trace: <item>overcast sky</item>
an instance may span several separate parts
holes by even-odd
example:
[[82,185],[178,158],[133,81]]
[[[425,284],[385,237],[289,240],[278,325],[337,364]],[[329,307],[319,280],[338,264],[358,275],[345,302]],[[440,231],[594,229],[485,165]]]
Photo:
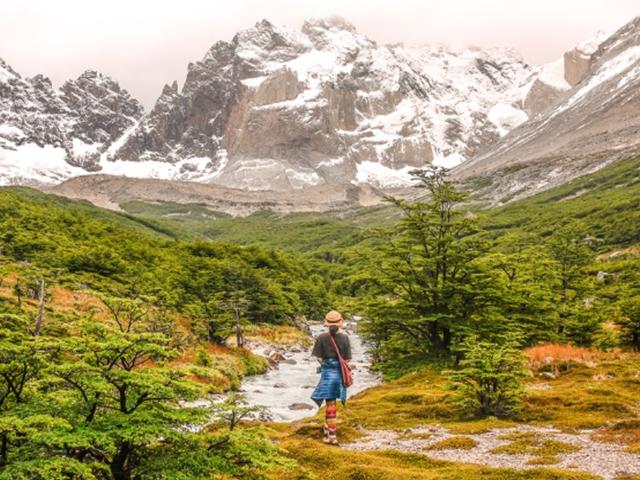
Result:
[[50,77],[56,86],[90,68],[109,74],[149,108],[158,96],[164,84],[176,80],[182,85],[188,63],[200,59],[216,40],[230,40],[237,31],[251,26],[262,18],[299,28],[305,18],[337,14],[350,20],[360,32],[381,43],[403,42],[409,45],[444,43],[455,45],[512,46],[530,63],[542,63],[554,60],[577,43],[592,36],[599,30],[614,30],[640,14],[640,0],[314,0],[47,0],[0,0],[0,56],[25,77],[41,73]]

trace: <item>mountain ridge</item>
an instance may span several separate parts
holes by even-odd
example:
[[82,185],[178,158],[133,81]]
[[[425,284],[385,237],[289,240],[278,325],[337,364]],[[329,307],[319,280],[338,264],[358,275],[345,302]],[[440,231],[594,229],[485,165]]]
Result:
[[[406,182],[408,168],[424,165],[434,160],[454,162],[498,138],[505,131],[499,117],[497,127],[487,116],[489,109],[506,94],[509,87],[529,76],[531,68],[509,49],[447,51],[443,46],[415,48],[381,46],[360,34],[348,21],[333,17],[306,21],[299,32],[264,20],[238,34],[229,42],[217,41],[198,62],[189,63],[186,79],[179,92],[177,81],[166,85],[153,108],[144,115],[138,111],[117,138],[97,138],[83,148],[91,154],[79,159],[69,147],[62,154],[70,165],[108,174],[209,182],[219,176],[216,183],[250,189],[295,189],[317,184],[369,180],[373,183],[400,176]],[[51,184],[87,172],[65,169],[62,173],[38,179]],[[459,88],[446,80],[447,73],[473,77]],[[473,84],[485,82],[493,97],[485,100]],[[59,148],[63,140],[50,144]],[[39,137],[35,143],[48,144]],[[482,108],[473,106],[481,99]],[[440,94],[438,102],[429,100]]]
[[457,167],[452,172],[453,177],[466,182],[481,177],[488,181],[478,193],[496,203],[524,197],[548,188],[562,184],[572,179],[597,170],[618,160],[632,157],[640,153],[640,46],[640,17],[637,17],[608,37],[597,46],[593,46],[581,79],[551,107],[512,131],[490,152],[480,155]]
[[[610,57],[636,52],[638,18],[611,35],[600,34],[545,66],[529,66],[511,49],[452,48],[440,46],[406,47],[402,45],[380,45],[357,32],[352,23],[338,17],[307,20],[299,31],[263,20],[235,35],[231,41],[216,41],[199,61],[190,63],[181,89],[175,81],[166,85],[153,108],[145,113],[139,103],[109,77],[89,70],[55,91],[45,76],[23,79],[4,62],[0,63],[0,166],[0,184],[53,184],[68,181],[60,190],[72,196],[74,187],[86,192],[84,175],[95,174],[130,177],[119,183],[151,185],[150,179],[187,182],[255,192],[258,202],[260,195],[283,197],[292,192],[326,186],[333,196],[348,198],[353,186],[368,184],[381,189],[410,187],[409,171],[432,163],[454,168],[453,176],[467,182],[490,174],[495,166],[532,172],[509,183],[498,177],[493,193],[485,189],[492,202],[536,192],[606,164],[593,158],[599,155],[613,161],[635,153],[635,147],[611,152],[611,138],[599,138],[600,154],[593,147],[587,162],[563,153],[544,163],[545,148],[536,148],[525,160],[538,168],[520,168],[522,164],[503,154],[516,139],[540,123],[591,80]],[[28,112],[15,100],[17,91],[33,104]],[[553,161],[562,162],[565,173],[553,180]],[[636,72],[633,61],[627,71]],[[595,92],[583,93],[588,100]],[[601,95],[595,102],[606,103]]]

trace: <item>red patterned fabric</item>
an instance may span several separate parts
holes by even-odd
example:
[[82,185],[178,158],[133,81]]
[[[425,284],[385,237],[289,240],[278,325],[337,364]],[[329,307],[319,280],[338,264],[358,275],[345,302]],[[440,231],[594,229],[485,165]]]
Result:
[[324,433],[324,442],[331,444],[337,444],[337,423],[336,419],[337,415],[337,405],[335,400],[328,400],[325,415],[325,424],[323,429]]

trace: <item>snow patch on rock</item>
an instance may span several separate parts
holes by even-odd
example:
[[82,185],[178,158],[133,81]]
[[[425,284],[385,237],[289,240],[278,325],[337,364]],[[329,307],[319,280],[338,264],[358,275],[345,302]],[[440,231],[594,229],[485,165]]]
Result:
[[523,111],[512,106],[512,105],[502,103],[496,105],[489,110],[488,117],[489,119],[498,129],[500,136],[504,136],[512,129],[525,122],[528,118],[527,114]]
[[544,83],[559,90],[564,91],[569,90],[572,86],[565,80],[564,67],[564,59],[562,58],[557,59],[557,60],[542,66],[538,78]]
[[413,177],[408,173],[416,168],[408,166],[399,169],[393,169],[376,162],[366,161],[357,164],[356,183],[367,183],[381,187],[401,187],[413,185]]

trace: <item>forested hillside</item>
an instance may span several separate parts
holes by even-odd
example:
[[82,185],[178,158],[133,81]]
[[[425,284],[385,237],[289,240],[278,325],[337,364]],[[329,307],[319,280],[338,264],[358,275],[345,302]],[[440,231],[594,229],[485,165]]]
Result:
[[[239,473],[282,462],[260,431],[248,430],[232,434],[197,434],[183,428],[184,424],[199,425],[209,422],[209,409],[183,407],[180,403],[238,387],[241,377],[266,371],[268,361],[241,348],[244,335],[249,335],[258,327],[267,331],[281,325],[291,325],[304,316],[315,317],[329,306],[323,270],[300,255],[286,254],[257,246],[246,247],[221,243],[176,241],[172,232],[151,223],[27,189],[3,189],[0,198],[0,479],[112,478],[116,479],[143,478],[210,478],[211,472]],[[252,458],[239,453],[250,447]]]
[[[417,175],[424,194],[419,202],[390,199],[387,206],[321,214],[276,215],[265,211],[237,220],[196,205],[127,203],[122,214],[22,188],[0,189],[0,477],[4,479],[80,479],[241,478],[307,478],[326,471],[326,464],[311,458],[318,447],[321,459],[330,454],[317,444],[308,426],[296,424],[267,431],[260,425],[211,423],[211,409],[187,407],[183,402],[238,388],[243,376],[265,371],[267,362],[242,347],[242,337],[256,331],[272,332],[306,319],[320,319],[329,307],[362,317],[361,332],[371,342],[377,369],[389,379],[403,377],[358,397],[344,414],[345,439],[363,441],[364,429],[414,428],[429,422],[443,422],[461,434],[510,425],[541,425],[549,422],[566,429],[595,428],[634,451],[638,444],[637,413],[632,400],[638,381],[633,377],[640,343],[640,160],[634,158],[535,197],[494,209],[481,209],[438,168]],[[589,478],[545,472],[536,475],[431,463],[418,473],[414,457],[349,452],[337,466],[340,478],[449,478],[462,472],[472,478]],[[229,413],[216,418],[240,418],[257,408],[233,396],[213,411]],[[553,465],[569,447],[535,457]],[[528,438],[514,438],[515,448],[531,448]],[[624,437],[607,422],[624,422]],[[571,400],[571,391],[586,391]]]

